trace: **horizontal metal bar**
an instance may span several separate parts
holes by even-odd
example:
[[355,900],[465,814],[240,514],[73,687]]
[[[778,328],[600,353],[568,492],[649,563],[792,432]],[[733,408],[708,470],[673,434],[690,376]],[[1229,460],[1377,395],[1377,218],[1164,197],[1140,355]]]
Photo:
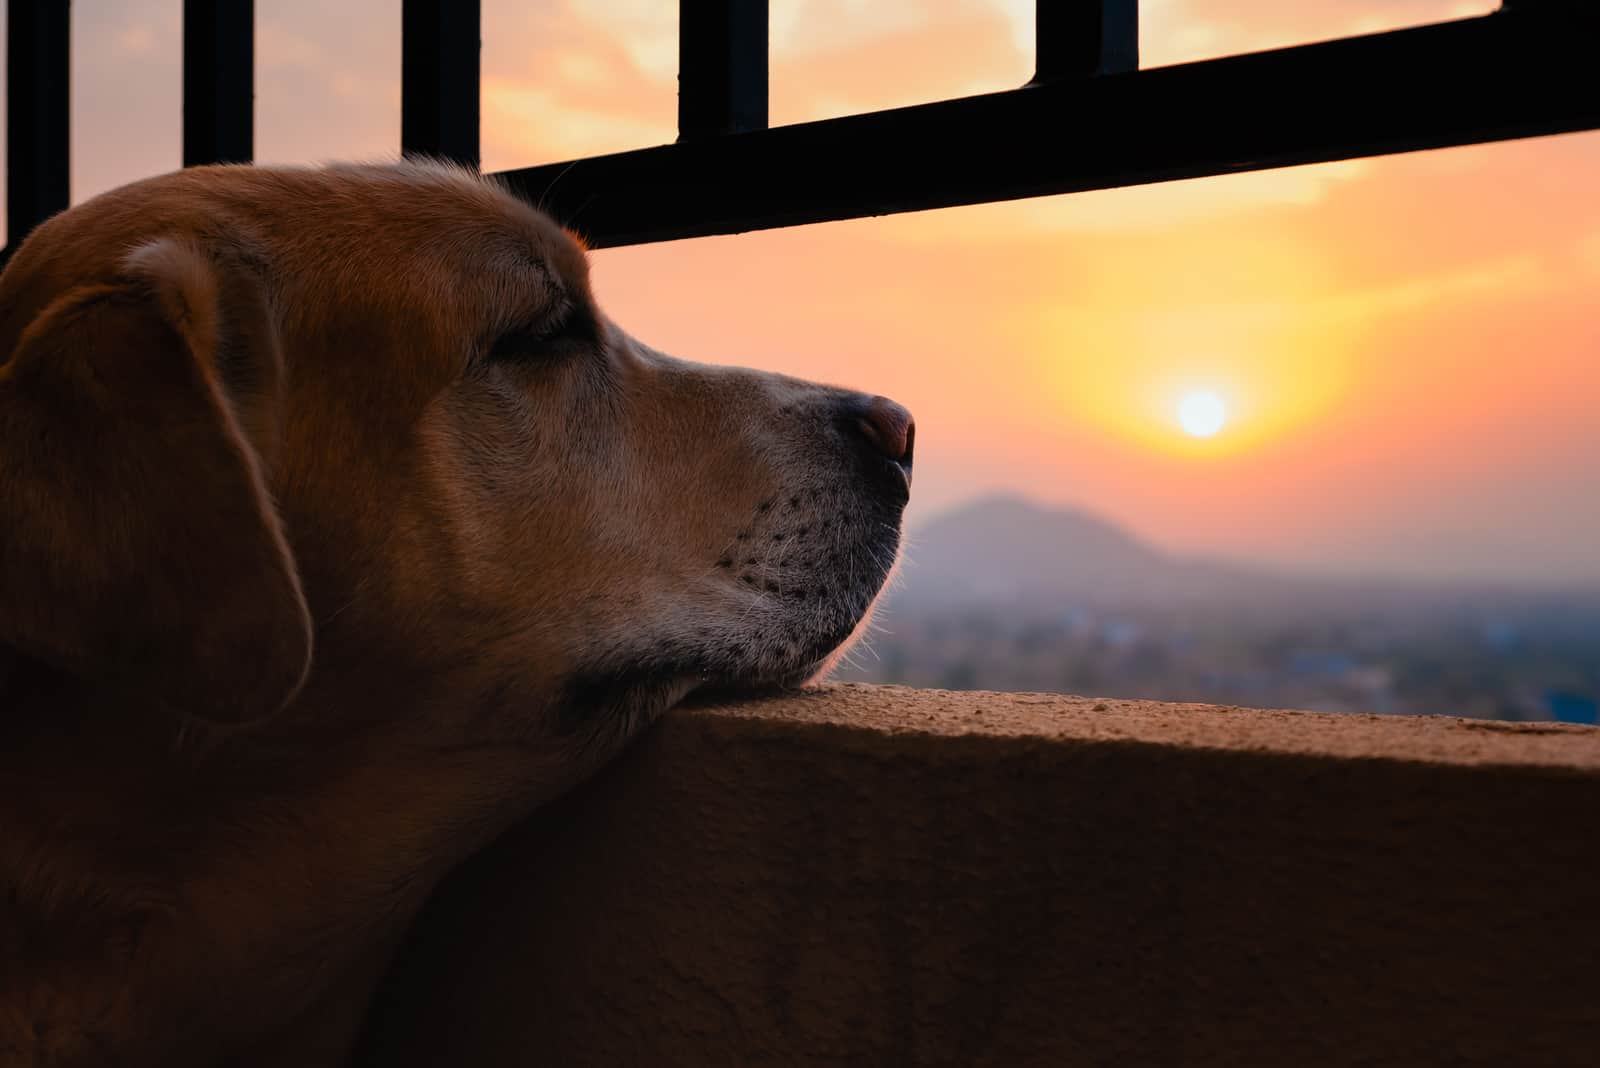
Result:
[[581,233],[598,248],[1170,180],[1589,129],[1600,127],[1600,78],[1594,77],[1597,25],[1588,15],[1548,15],[1519,9],[1457,22],[1105,77],[1054,81],[1002,93],[676,144],[502,173],[511,187]]
[[768,121],[768,0],[680,0],[679,53],[679,130],[681,139],[721,135],[765,128]]
[[38,224],[70,203],[69,133],[70,39],[70,0],[14,0],[8,5],[7,80],[7,229],[12,249]]
[[183,14],[183,159],[184,167],[223,162],[249,162],[253,157],[254,69],[254,0],[185,0]]
[[403,154],[449,159],[477,168],[480,161],[480,38],[481,10],[479,0],[403,0],[401,142]]
[[1036,0],[1036,70],[1033,82],[1038,83],[1060,78],[1089,76],[1138,70],[1139,0]]

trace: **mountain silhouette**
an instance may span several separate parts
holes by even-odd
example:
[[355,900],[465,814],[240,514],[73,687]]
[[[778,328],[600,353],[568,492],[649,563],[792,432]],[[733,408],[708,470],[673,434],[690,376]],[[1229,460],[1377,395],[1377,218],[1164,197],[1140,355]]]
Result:
[[937,516],[911,534],[899,582],[890,599],[911,604],[1014,601],[1058,601],[1064,598],[1158,598],[1210,596],[1239,591],[1239,586],[1273,581],[1239,568],[1165,554],[1109,520],[1080,509],[1044,506],[1017,496],[1001,495],[979,499]]

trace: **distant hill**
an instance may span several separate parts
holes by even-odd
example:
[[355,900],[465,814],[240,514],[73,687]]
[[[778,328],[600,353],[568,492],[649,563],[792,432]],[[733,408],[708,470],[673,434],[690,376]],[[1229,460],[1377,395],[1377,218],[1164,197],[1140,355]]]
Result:
[[1240,587],[1277,581],[1245,570],[1167,555],[1106,519],[1078,509],[1046,507],[1016,496],[993,496],[980,499],[934,518],[910,535],[900,582],[890,599],[905,604],[947,604],[1006,600],[1059,602],[1063,597],[1100,599],[1196,597],[1243,593]]
[[835,677],[857,681],[962,689],[1043,691],[1292,708],[1593,722],[1600,695],[1600,597],[1592,593],[1522,591],[1378,578],[1299,575],[1166,553],[1103,518],[1079,509],[1047,507],[1018,497],[987,497],[935,517],[909,535],[905,561],[873,633],[847,659]]

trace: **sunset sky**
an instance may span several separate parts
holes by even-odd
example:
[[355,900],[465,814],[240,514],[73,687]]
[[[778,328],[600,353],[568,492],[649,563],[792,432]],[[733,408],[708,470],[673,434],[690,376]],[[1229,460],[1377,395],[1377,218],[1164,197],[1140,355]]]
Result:
[[[1600,586],[1600,134],[1588,134],[595,253],[601,302],[631,331],[669,352],[837,381],[893,396],[914,410],[919,426],[913,523],[979,494],[1005,490],[1095,510],[1163,547],[1302,569]],[[484,0],[483,136],[486,170],[667,142],[675,137],[676,0]],[[1010,87],[1031,74],[1033,0],[772,0],[772,123],[779,124]],[[274,162],[393,156],[398,144],[400,0],[258,0],[257,157]],[[73,198],[179,165],[180,0],[76,0],[75,7]],[[1491,0],[1144,0],[1142,49],[1146,67],[1484,12]],[[1198,392],[1225,408],[1225,424],[1208,438],[1184,432],[1178,406]]]

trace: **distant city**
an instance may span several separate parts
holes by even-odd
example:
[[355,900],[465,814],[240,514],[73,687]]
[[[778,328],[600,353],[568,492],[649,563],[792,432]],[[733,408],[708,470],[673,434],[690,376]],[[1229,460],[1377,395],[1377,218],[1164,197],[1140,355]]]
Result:
[[984,499],[935,519],[913,534],[905,567],[878,614],[878,624],[835,678],[956,689],[1038,691],[1325,711],[1451,715],[1504,720],[1596,723],[1600,716],[1600,589],[1563,593],[1293,577],[1163,554],[1106,521],[1084,512],[1046,508],[1016,497]]

